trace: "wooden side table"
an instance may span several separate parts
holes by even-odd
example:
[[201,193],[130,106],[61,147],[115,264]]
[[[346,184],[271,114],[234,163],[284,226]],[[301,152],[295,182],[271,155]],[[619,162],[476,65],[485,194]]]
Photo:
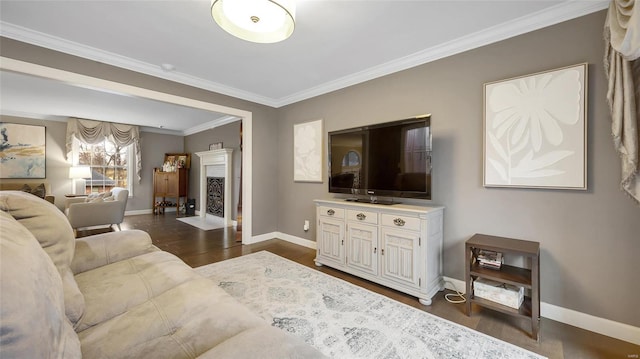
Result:
[[[540,303],[540,276],[539,272],[540,260],[540,246],[538,242],[522,240],[480,234],[476,234],[466,241],[465,248],[466,261],[465,270],[466,291],[467,295],[466,310],[469,317],[472,313],[472,303],[511,315],[531,320],[532,330],[532,338],[538,341],[539,335]],[[531,294],[525,298],[523,303],[518,310],[483,298],[475,297],[473,291],[473,281],[478,278],[484,278],[507,284],[523,287]],[[531,259],[531,269],[522,268],[503,264],[499,270],[481,267],[476,260],[479,250],[488,250],[502,253],[504,257],[521,256]]]

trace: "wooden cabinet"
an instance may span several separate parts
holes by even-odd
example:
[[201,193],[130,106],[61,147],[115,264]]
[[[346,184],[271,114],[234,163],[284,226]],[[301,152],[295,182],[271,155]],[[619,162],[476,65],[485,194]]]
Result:
[[164,213],[164,208],[169,207],[176,207],[179,213],[181,199],[182,199],[182,203],[186,208],[186,201],[188,194],[188,168],[179,168],[172,172],[164,172],[158,168],[154,168],[153,189],[154,193],[153,198],[153,205],[154,213]]
[[[530,320],[532,327],[532,338],[537,340],[539,331],[540,307],[540,279],[539,275],[540,261],[540,250],[538,242],[499,237],[481,234],[476,234],[466,241],[465,248],[467,259],[465,270],[467,300],[466,307],[467,315],[471,316],[472,304],[478,305],[518,317]],[[486,299],[474,296],[474,281],[479,278],[485,278],[494,281],[525,288],[527,294],[521,306],[517,309]],[[499,270],[481,267],[477,260],[478,250],[487,250],[502,253],[505,259],[511,259],[516,256],[523,257],[525,263],[530,262],[531,269],[514,266],[506,264],[502,264]]]
[[317,249],[316,266],[326,265],[418,297],[422,304],[431,305],[431,298],[442,288],[442,229],[443,207],[426,207],[396,204],[392,206],[357,203],[335,200],[315,200],[318,223],[317,232]]

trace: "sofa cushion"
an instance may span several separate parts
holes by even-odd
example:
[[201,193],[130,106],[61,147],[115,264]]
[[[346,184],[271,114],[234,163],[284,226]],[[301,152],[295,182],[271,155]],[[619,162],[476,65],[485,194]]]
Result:
[[138,358],[142,357],[155,358],[193,358],[238,334],[256,327],[269,328],[269,324],[251,313],[233,298],[206,278],[200,277],[177,286],[133,308],[122,314],[100,324],[78,333],[82,346],[83,356],[90,358]]
[[126,231],[111,232],[93,235],[76,239],[75,255],[71,264],[72,271],[77,274],[109,264],[135,257],[136,256],[155,251],[160,250],[152,244],[152,241],[148,233],[141,230],[124,230]]
[[53,263],[30,232],[7,213],[0,211],[0,302],[0,339],[1,357],[6,358],[81,358],[80,341],[65,314],[64,297],[61,279]]
[[70,265],[74,255],[75,243],[75,237],[72,229],[64,214],[54,205],[33,195],[18,191],[0,191],[0,209],[7,212],[21,224],[28,229],[51,259],[56,267],[63,281],[66,311],[68,317],[74,324],[78,322],[84,310],[84,300],[82,294],[79,290],[70,269]]
[[84,315],[76,330],[81,331],[124,313],[128,310],[155,297],[176,286],[188,281],[201,278],[199,275],[177,257],[167,252],[155,251],[77,274],[75,278],[84,296],[86,305]]

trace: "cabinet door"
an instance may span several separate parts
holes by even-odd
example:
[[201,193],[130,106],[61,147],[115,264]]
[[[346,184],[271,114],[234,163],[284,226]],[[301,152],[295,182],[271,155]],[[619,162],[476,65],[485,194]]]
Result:
[[319,232],[318,244],[318,255],[324,258],[335,262],[342,265],[345,261],[344,250],[344,221],[322,218],[319,221],[318,234]]
[[179,194],[178,188],[179,184],[178,172],[169,172],[165,174],[166,176],[166,188],[167,196],[178,196]]
[[154,194],[156,195],[163,196],[166,194],[167,188],[167,180],[166,173],[164,172],[160,172],[156,171],[155,173],[154,171]]
[[376,275],[378,274],[378,268],[377,264],[378,260],[378,227],[376,226],[353,223],[349,223],[347,231],[347,265],[355,269]]
[[419,260],[418,256],[419,252],[420,236],[419,232],[408,231],[392,229],[393,228],[382,227],[381,266],[381,275],[386,278],[415,288],[419,288],[420,284],[419,272],[418,271]]

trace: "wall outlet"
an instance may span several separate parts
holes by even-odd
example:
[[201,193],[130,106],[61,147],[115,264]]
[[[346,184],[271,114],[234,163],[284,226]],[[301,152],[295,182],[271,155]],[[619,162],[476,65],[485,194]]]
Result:
[[309,230],[310,226],[309,220],[305,220],[304,223],[303,229],[305,232]]

